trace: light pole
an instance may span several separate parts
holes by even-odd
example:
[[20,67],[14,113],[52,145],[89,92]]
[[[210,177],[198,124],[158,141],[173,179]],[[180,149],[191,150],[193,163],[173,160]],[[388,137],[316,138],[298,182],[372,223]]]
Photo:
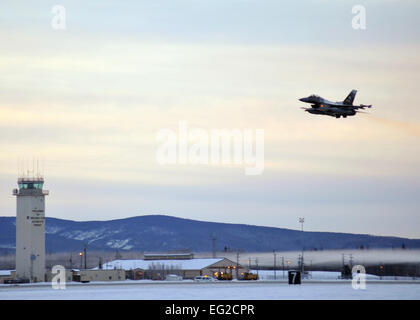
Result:
[[287,260],[286,262],[287,266],[287,269],[289,272],[290,268],[291,261]]
[[284,280],[284,258],[282,255],[282,277]]
[[79,252],[80,260],[80,269],[82,269],[83,263],[83,253],[81,252]]
[[255,260],[257,271],[257,276],[259,276],[258,260],[258,258],[255,259]]
[[236,279],[238,279],[239,275],[239,249],[237,252],[236,268]]
[[276,280],[276,254],[275,250],[273,250],[274,260],[274,280]]
[[87,243],[85,243],[84,246],[84,268],[87,269]]
[[74,269],[73,268],[72,253],[71,253],[69,261],[70,263],[70,270]]
[[302,247],[301,264],[301,270],[302,276],[303,278],[304,272],[304,246],[303,229],[303,225],[305,220],[302,216],[300,219],[299,217],[299,223],[301,223],[302,239]]

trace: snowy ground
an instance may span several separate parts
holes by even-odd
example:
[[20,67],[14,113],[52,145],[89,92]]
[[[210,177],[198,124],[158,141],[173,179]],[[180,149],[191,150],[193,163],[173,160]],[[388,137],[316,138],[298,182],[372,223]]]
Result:
[[367,282],[365,290],[357,290],[353,289],[350,282],[329,281],[309,282],[292,286],[284,282],[266,282],[262,281],[248,282],[227,282],[205,283],[183,282],[153,282],[112,283],[97,283],[68,285],[65,290],[55,290],[47,285],[0,286],[0,300],[13,299],[39,299],[43,300],[70,299],[92,300],[117,299],[180,300],[184,299],[193,300],[197,299],[204,300],[227,300],[294,299],[398,299],[420,300],[420,282],[398,281],[381,283],[377,280],[372,283]]
[[[309,271],[307,275],[307,281],[314,280],[341,280],[341,272],[323,271]],[[251,270],[252,273],[258,274],[260,280],[275,280],[287,279],[288,275],[286,269],[284,272],[281,270],[276,270],[275,275],[273,270]],[[366,274],[364,279],[371,280],[406,280],[408,281],[413,280],[413,277],[397,276],[398,277],[390,276],[385,276],[381,277],[374,275],[370,274]],[[352,275],[356,277],[356,274]],[[420,278],[414,279],[416,280]]]

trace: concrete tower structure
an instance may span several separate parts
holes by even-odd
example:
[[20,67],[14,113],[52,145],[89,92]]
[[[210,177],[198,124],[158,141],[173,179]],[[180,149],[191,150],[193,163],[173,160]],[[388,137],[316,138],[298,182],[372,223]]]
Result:
[[49,195],[49,191],[43,190],[44,179],[39,176],[35,177],[22,177],[18,179],[18,189],[13,189],[13,195],[17,196],[16,236],[16,279],[28,279],[32,282],[45,281],[45,195]]

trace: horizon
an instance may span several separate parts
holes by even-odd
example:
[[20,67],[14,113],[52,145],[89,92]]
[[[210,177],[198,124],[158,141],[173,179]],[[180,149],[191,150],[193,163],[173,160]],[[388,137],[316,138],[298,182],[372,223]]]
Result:
[[[301,232],[301,230],[276,226],[259,225],[255,224],[240,223],[224,222],[214,221],[202,220],[187,218],[165,214],[147,214],[143,215],[131,216],[121,218],[104,220],[75,220],[50,216],[46,216],[47,220],[49,218],[67,221],[76,222],[107,222],[137,218],[146,217],[162,217],[173,218],[183,220],[188,220],[198,222],[219,224],[238,225],[257,227],[268,228],[281,229],[293,231]],[[303,231],[308,233],[312,232],[317,233],[328,233],[343,234],[364,235],[382,237],[386,237],[406,239],[413,240],[420,240],[420,238],[403,237],[392,235],[387,235],[360,233],[329,231],[307,230],[303,230]],[[0,216],[6,218],[16,218],[16,216]],[[324,249],[327,250],[338,250],[336,249]],[[383,248],[386,249],[392,249],[390,248]],[[345,249],[348,250],[354,250],[352,249]],[[381,250],[383,249],[376,249]],[[373,249],[371,250],[377,250]]]

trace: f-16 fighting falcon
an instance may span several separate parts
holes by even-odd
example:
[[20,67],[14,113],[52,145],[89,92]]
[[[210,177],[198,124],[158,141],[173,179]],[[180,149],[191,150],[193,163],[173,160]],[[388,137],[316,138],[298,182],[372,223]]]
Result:
[[312,114],[316,114],[333,116],[337,118],[343,117],[352,116],[359,112],[358,109],[371,108],[372,105],[352,105],[358,90],[352,90],[348,96],[341,102],[332,102],[325,99],[321,97],[316,95],[312,95],[308,97],[299,99],[301,101],[307,103],[311,103],[311,108],[301,108]]

